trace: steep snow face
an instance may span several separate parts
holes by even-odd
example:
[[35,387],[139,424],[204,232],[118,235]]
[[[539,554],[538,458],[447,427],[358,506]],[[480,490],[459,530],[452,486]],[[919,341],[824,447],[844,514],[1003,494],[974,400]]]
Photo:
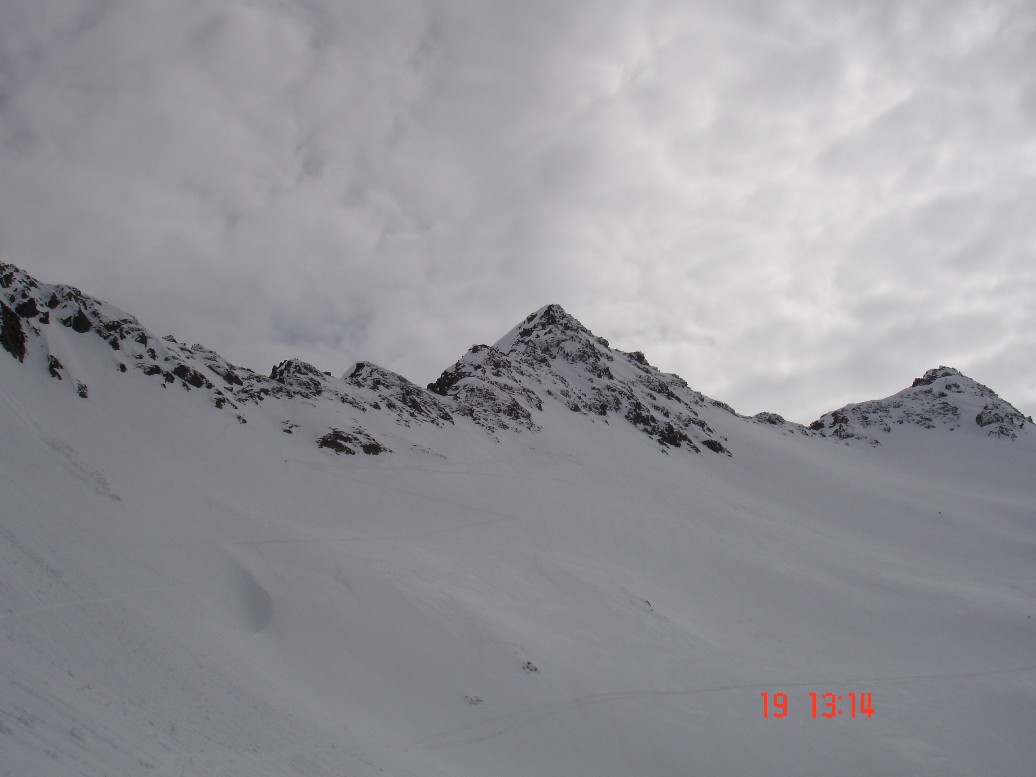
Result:
[[705,419],[707,409],[718,408],[732,425],[741,419],[726,405],[702,396],[676,375],[660,373],[640,352],[627,353],[611,348],[607,340],[594,334],[554,303],[534,312],[492,346],[477,345],[428,387],[431,391],[453,399],[459,412],[492,432],[509,429],[537,431],[540,427],[538,420],[547,406],[561,407],[594,422],[628,424],[643,431],[662,446],[700,452],[702,447],[727,455],[726,438]]
[[887,398],[849,405],[824,415],[808,427],[820,435],[879,444],[876,434],[888,433],[898,426],[914,426],[926,429],[939,429],[1013,440],[1032,433],[1033,422],[989,388],[950,367],[941,366],[929,370],[921,377],[914,380],[911,386]]

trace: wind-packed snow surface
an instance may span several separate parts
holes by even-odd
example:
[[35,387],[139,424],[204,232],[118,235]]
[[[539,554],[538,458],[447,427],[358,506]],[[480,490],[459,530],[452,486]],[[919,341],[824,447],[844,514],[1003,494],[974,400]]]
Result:
[[[1031,423],[988,388],[946,366],[931,370],[894,397],[832,411],[807,428],[766,413],[747,419],[593,335],[556,305],[537,311],[493,346],[476,346],[427,389],[365,362],[337,379],[301,362],[284,362],[268,378],[228,363],[210,350],[155,337],[133,318],[70,287],[43,285],[11,265],[1,265],[0,284],[0,775],[177,775],[349,777],[671,777],[739,775],[1033,775],[1036,769],[1036,444]],[[875,712],[851,717],[849,694],[870,694]],[[835,718],[825,718],[827,692],[842,697]],[[772,704],[786,693],[787,716],[779,718]]]

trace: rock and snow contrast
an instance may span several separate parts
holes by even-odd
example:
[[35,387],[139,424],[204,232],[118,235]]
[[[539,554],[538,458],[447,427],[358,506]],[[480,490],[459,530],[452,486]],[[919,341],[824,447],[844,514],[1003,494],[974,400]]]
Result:
[[[259,375],[203,347],[156,335],[130,315],[68,286],[43,284],[10,264],[0,266],[0,775],[398,775],[572,775],[1030,775],[1036,761],[1036,438],[1031,421],[988,388],[948,366],[932,369],[890,398],[845,406],[804,427],[768,412],[747,418],[590,332],[556,304],[538,310],[493,344],[474,346],[426,389],[366,361],[335,375],[293,359]],[[763,714],[763,695],[785,694],[787,715]],[[874,714],[853,714],[848,701],[870,693]],[[830,719],[824,693],[842,697]]]
[[879,440],[870,434],[877,432],[889,433],[895,425],[913,425],[928,429],[942,428],[951,431],[961,429],[965,433],[1014,439],[1027,432],[1033,423],[989,388],[963,375],[957,369],[941,366],[914,380],[912,386],[886,399],[850,405],[826,414],[811,425],[811,429],[843,439],[861,439],[877,445]]

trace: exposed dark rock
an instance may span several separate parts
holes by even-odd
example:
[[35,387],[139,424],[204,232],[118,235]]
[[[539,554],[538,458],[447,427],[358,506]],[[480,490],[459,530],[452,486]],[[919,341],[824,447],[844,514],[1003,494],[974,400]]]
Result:
[[671,422],[666,422],[659,431],[658,438],[659,442],[663,444],[678,448],[685,444],[696,451],[698,450],[689,436],[682,430],[675,428]]
[[712,434],[714,431],[705,421],[699,418],[691,418],[686,420],[687,425],[693,425],[697,427],[707,434]]
[[1009,404],[1001,400],[987,403],[975,418],[977,425],[987,430],[988,436],[1016,439],[1018,432],[1024,429],[1027,422],[1031,423],[1031,418],[1026,418]]
[[186,383],[196,388],[212,388],[212,384],[200,373],[187,365],[181,363],[172,370],[173,374],[178,377]]
[[718,441],[714,439],[706,439],[701,442],[704,446],[717,453],[724,453],[730,456],[732,455],[729,450]]
[[323,393],[327,377],[314,366],[296,359],[291,359],[282,362],[271,369],[270,378],[276,382],[289,387],[304,396],[312,398],[319,396]]
[[73,330],[81,334],[85,333],[91,330],[92,324],[90,320],[80,308],[76,313],[72,319],[71,325]]
[[[449,396],[450,390],[466,376],[457,364],[452,368],[443,372],[437,380],[431,383],[427,384],[427,390],[441,396]],[[469,353],[478,353],[478,349],[484,348],[487,346],[473,346]]]
[[15,358],[20,361],[24,361],[26,337],[19,317],[16,312],[5,304],[0,301],[0,345]]
[[342,454],[355,455],[356,451],[346,444],[346,437],[341,430],[334,429],[323,436],[319,438],[317,442],[318,448],[324,448],[332,450],[337,454]]
[[71,328],[78,333],[82,334],[91,330],[92,326],[90,320],[82,310],[79,308],[73,316],[60,319],[61,323],[65,326]]
[[959,374],[957,370],[941,366],[937,368],[930,369],[921,377],[914,379],[911,385],[912,388],[931,385],[940,378],[953,376]]
[[51,377],[61,380],[62,376],[59,371],[64,368],[61,362],[57,358],[52,355],[48,355],[48,370]]
[[77,382],[77,393],[79,397],[84,398],[88,398],[88,388],[85,383]]
[[337,428],[332,428],[329,432],[317,440],[318,447],[330,449],[337,454],[355,455],[357,447],[368,455],[377,455],[383,452],[389,452],[389,450],[361,429],[355,429],[351,434]]
[[650,433],[656,430],[658,426],[658,421],[639,400],[634,399],[631,404],[625,415],[626,420],[635,425]]
[[20,302],[15,309],[15,311],[21,318],[29,318],[37,316],[40,312],[35,299],[31,297],[29,297]]

